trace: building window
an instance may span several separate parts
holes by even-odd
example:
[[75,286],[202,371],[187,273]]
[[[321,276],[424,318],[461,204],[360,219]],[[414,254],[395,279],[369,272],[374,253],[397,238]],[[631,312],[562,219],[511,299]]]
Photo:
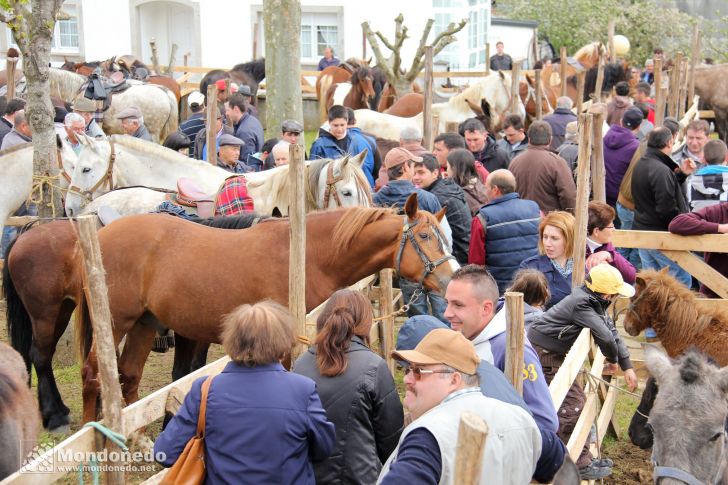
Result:
[[75,17],[71,17],[70,19],[57,21],[54,32],[52,47],[58,50],[70,50],[77,51],[79,47],[78,19]]
[[478,47],[478,15],[477,11],[472,11],[469,13],[468,32],[468,47],[471,49]]
[[[328,46],[333,47],[336,53],[339,43],[339,28],[337,15],[332,13],[302,13],[301,40],[301,58],[305,61],[310,61],[317,60],[323,55],[324,49]],[[338,53],[336,57],[341,57]]]

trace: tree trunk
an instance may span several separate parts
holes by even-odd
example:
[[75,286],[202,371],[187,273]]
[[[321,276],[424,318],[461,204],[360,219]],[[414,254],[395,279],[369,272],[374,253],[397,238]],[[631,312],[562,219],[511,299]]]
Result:
[[[34,171],[34,186],[48,177],[55,176],[59,173],[53,120],[54,112],[50,97],[49,68],[52,34],[59,5],[55,1],[45,0],[32,0],[32,15],[27,20],[29,37],[19,40],[14,32],[23,57],[23,70],[27,80],[27,103],[25,109],[26,118],[30,124],[34,149],[33,167]],[[60,192],[47,184],[43,184],[42,202],[38,206],[38,216],[43,217],[63,217],[63,206]],[[53,186],[58,184],[53,180]]]
[[412,86],[412,82],[401,76],[398,76],[395,81],[394,85],[396,92],[396,99],[400,98],[406,94],[413,92]]
[[299,0],[264,0],[264,28],[266,64],[266,131],[267,137],[277,136],[280,131],[281,122],[286,119],[293,119],[303,123],[302,99],[300,81],[300,51],[301,9]]

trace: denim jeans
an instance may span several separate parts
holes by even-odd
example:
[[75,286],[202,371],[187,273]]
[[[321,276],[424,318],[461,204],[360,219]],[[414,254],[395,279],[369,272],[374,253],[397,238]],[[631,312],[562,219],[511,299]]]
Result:
[[417,288],[422,288],[422,293],[411,303],[407,313],[408,317],[419,315],[431,315],[442,321],[449,326],[449,322],[445,319],[444,315],[447,305],[444,298],[429,291],[421,287],[419,283],[413,282],[404,278],[399,278],[399,285],[402,292],[403,304],[407,304]]
[[690,288],[692,283],[692,278],[690,274],[666,256],[656,249],[639,249],[639,253],[642,263],[642,268],[659,270],[665,267],[669,268],[668,272],[688,288]]
[[[17,237],[17,227],[4,226],[1,239],[0,240],[0,258],[4,258],[6,249],[11,242]],[[17,216],[24,216],[28,215],[33,216],[37,215],[37,206],[31,204],[23,203],[17,211],[12,215]]]
[[[621,225],[621,229],[626,230],[631,230],[634,222],[634,212],[617,202],[616,209]],[[635,267],[638,272],[641,268],[641,261],[638,248],[617,248],[617,251]]]

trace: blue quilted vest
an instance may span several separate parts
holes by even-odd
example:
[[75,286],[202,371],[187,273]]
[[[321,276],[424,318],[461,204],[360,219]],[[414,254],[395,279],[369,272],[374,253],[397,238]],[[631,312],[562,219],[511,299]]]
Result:
[[505,195],[486,204],[479,210],[478,216],[485,232],[486,265],[497,283],[501,294],[505,291],[506,287],[510,285],[513,275],[523,260],[538,254],[538,248],[540,213],[538,204],[532,200],[521,200],[516,192]]

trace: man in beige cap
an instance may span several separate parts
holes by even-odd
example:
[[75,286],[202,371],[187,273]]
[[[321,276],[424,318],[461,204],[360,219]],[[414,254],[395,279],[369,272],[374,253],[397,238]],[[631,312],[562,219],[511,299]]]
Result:
[[93,138],[105,137],[105,134],[94,118],[94,114],[96,111],[96,103],[93,101],[84,97],[79,97],[73,102],[72,107],[73,112],[80,114],[84,118],[86,125],[85,134]]
[[142,113],[136,106],[131,106],[122,110],[116,114],[115,118],[121,120],[121,125],[125,134],[152,142],[153,140],[151,135],[145,126]]
[[461,415],[468,411],[484,420],[489,430],[484,452],[479,483],[500,484],[526,484],[530,482],[541,450],[540,433],[533,418],[522,408],[484,396],[481,391],[477,371],[480,360],[471,342],[460,333],[449,329],[434,329],[412,351],[394,351],[392,356],[408,364],[404,381],[406,392],[404,403],[414,421],[403,430],[397,447],[383,467],[377,483],[385,484],[416,483],[454,484],[455,453]]

